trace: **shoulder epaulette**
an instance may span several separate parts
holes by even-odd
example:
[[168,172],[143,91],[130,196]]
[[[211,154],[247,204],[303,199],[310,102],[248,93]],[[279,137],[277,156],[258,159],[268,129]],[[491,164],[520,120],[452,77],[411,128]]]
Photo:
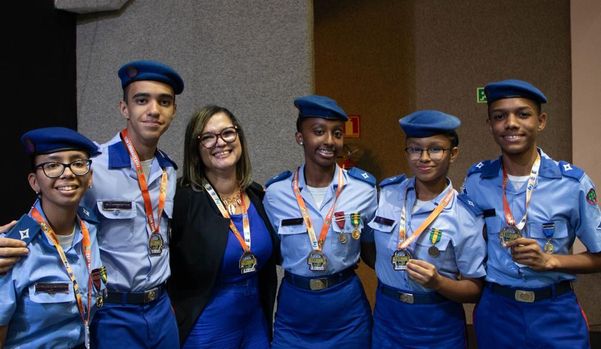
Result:
[[266,181],[265,188],[269,187],[270,185],[274,183],[285,179],[291,176],[293,172],[289,171],[285,171],[273,177]]
[[480,216],[483,213],[481,209],[474,201],[470,199],[468,195],[464,193],[457,195],[457,198],[459,202],[463,203],[466,208],[476,216]]
[[[159,149],[158,148],[157,152],[160,156],[161,160],[169,163],[173,168],[177,170],[178,168],[177,164],[163,151]],[[164,167],[163,165],[164,164],[160,162],[161,166]]]
[[387,178],[381,181],[379,184],[380,187],[384,187],[388,185],[402,183],[405,179],[406,181],[406,177],[403,173],[399,175]]
[[348,172],[349,175],[354,178],[369,184],[374,187],[376,183],[376,178],[371,174],[361,169],[356,167],[352,167]]
[[82,219],[86,221],[94,224],[98,224],[99,222],[96,213],[92,210],[86,207],[82,206],[80,206],[78,210],[78,216]]
[[559,161],[558,164],[559,167],[563,176],[572,178],[578,181],[584,176],[584,171],[578,167],[567,162],[563,161]]
[[23,241],[28,245],[33,239],[41,230],[41,228],[37,222],[32,218],[28,215],[24,214],[19,220],[15,226],[6,234],[6,237]]
[[486,160],[479,162],[472,165],[469,169],[467,173],[468,176],[472,174],[482,172],[484,168],[490,165],[491,161],[489,160]]

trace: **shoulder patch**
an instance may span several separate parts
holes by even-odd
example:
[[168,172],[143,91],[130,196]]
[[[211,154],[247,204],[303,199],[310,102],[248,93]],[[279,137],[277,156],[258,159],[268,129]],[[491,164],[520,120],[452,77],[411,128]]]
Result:
[[380,187],[384,187],[388,185],[394,184],[398,184],[403,182],[403,181],[407,179],[407,177],[403,174],[401,174],[399,175],[387,178],[381,181],[379,184]]
[[474,164],[470,167],[467,173],[467,177],[468,176],[472,174],[482,172],[484,168],[488,166],[490,164],[490,160],[486,160]]
[[361,169],[356,167],[352,167],[348,172],[349,175],[354,178],[369,184],[374,187],[376,183],[376,178],[371,174]]
[[82,219],[86,221],[94,224],[98,224],[100,222],[99,221],[95,212],[95,211],[83,206],[80,206],[78,210],[78,216]]
[[25,214],[23,214],[17,223],[12,229],[8,231],[5,237],[19,240],[23,241],[28,245],[33,239],[41,230],[41,228],[37,222],[31,217]]
[[285,179],[291,176],[293,172],[289,171],[285,171],[269,179],[265,184],[265,188],[269,187],[270,185],[274,183]]
[[479,206],[466,194],[463,193],[456,196],[459,202],[463,203],[463,207],[464,206],[471,212],[476,216],[479,216],[483,214],[483,212]]
[[559,161],[558,164],[559,167],[563,176],[572,178],[578,181],[583,177],[584,173],[584,171],[578,167],[567,162],[563,161]]

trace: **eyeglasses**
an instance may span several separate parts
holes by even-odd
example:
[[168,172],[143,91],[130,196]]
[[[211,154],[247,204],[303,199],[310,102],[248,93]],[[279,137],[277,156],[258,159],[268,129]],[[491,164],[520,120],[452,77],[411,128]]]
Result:
[[238,134],[238,128],[239,127],[235,126],[225,128],[218,133],[214,133],[208,132],[202,134],[197,137],[202,146],[206,148],[213,148],[217,144],[218,138],[221,138],[224,142],[229,144],[235,142],[237,138]]
[[58,162],[46,162],[39,164],[34,167],[36,169],[41,168],[45,175],[49,178],[57,178],[63,175],[64,171],[68,167],[73,174],[77,176],[82,176],[86,174],[90,171],[92,160],[88,159],[79,159],[67,164]]
[[433,160],[439,160],[443,158],[445,150],[449,152],[450,148],[434,147],[426,148],[426,149],[415,147],[408,147],[404,150],[408,153],[409,159],[413,160],[420,159],[424,151],[427,153],[429,158]]

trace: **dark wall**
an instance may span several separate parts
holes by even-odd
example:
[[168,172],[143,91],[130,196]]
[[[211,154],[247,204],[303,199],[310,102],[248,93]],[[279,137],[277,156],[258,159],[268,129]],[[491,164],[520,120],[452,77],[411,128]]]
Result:
[[[26,178],[31,164],[22,149],[19,138],[22,133],[33,128],[51,126],[62,126],[77,129],[76,106],[76,38],[75,15],[54,9],[54,2],[50,0],[36,0],[34,1],[12,1],[9,8],[5,8],[1,13],[2,18],[3,48],[0,60],[0,76],[4,79],[3,122],[0,140],[4,155],[0,207],[0,224],[16,219],[28,210],[35,198]],[[21,24],[9,26],[16,21]]]

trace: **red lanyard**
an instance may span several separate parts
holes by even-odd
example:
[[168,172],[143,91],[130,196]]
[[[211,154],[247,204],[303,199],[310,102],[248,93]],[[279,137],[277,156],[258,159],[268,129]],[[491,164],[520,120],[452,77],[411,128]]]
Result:
[[522,230],[526,223],[527,219],[527,212],[532,195],[537,179],[539,171],[541,159],[538,153],[535,161],[533,164],[530,175],[528,181],[526,192],[525,212],[523,217],[517,225],[512,214],[506,194],[506,186],[508,179],[508,175],[504,166],[502,166],[503,176],[502,188],[503,190],[503,197],[502,195],[505,219],[508,225],[512,226],[516,226],[520,230]]
[[319,240],[317,240],[312,222],[305,203],[300,192],[298,182],[300,167],[298,168],[294,175],[292,183],[296,199],[300,210],[304,220],[313,250],[320,251],[326,239],[327,233],[331,224],[332,217],[337,200],[344,186],[343,180],[342,169],[337,166],[338,170],[338,185],[334,200],[324,220],[320,234]]
[[138,183],[143,197],[145,208],[146,217],[152,233],[158,234],[160,229],[160,220],[165,205],[167,188],[167,173],[165,169],[162,170],[161,182],[159,192],[159,199],[157,219],[156,222],[153,216],[152,205],[147,183],[140,160],[128,136],[127,128],[121,131],[121,136],[125,144],[131,159],[134,163],[138,180]]
[[88,327],[91,313],[92,279],[89,274],[91,269],[91,244],[89,232],[84,222],[80,218],[79,220],[83,237],[82,240],[82,251],[88,270],[88,279],[87,310],[83,304],[81,292],[75,276],[62,247],[58,241],[56,235],[50,226],[42,216],[36,207],[33,207],[31,211],[31,215],[38,223],[47,237],[53,244],[57,251],[71,281],[73,285],[73,288],[80,316],[86,330]]
[[[241,204],[243,208],[243,224],[244,238],[243,238],[233,222],[234,221],[230,219],[230,228],[242,247],[245,252],[250,252],[251,243],[250,228],[247,210],[245,202],[245,195],[243,191],[241,194]],[[220,211],[223,217],[229,219],[230,215],[229,214],[218,195],[211,185],[205,182],[204,185],[205,188]]]
[[422,223],[413,233],[409,238],[405,240],[406,232],[407,229],[406,224],[407,221],[406,216],[407,190],[405,196],[405,205],[403,205],[399,226],[399,241],[397,247],[399,250],[407,248],[412,242],[418,238],[421,234],[438,216],[441,212],[448,204],[453,196],[454,192],[453,188],[450,188],[447,193],[444,197],[426,219]]

